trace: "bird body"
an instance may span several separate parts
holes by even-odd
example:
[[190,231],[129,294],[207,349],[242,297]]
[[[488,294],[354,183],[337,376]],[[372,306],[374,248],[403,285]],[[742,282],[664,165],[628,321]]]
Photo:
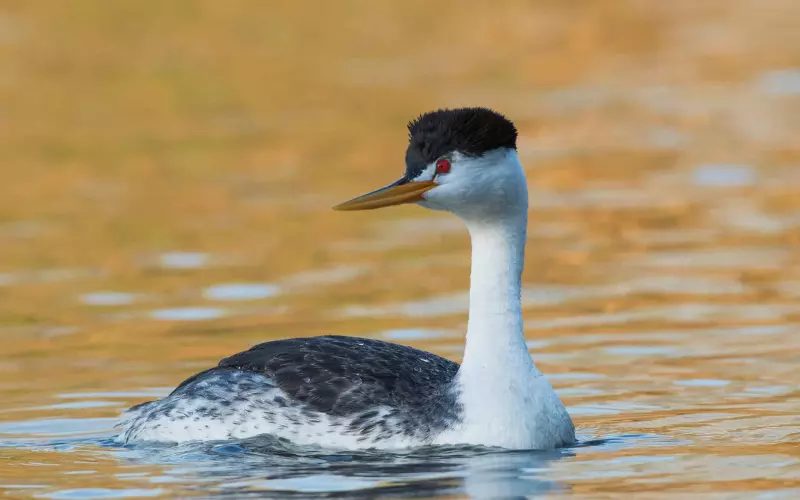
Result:
[[418,443],[432,444],[435,436],[453,425],[459,417],[452,382],[458,370],[456,363],[420,350],[376,340],[336,336],[323,336],[267,342],[221,361],[218,366],[200,373],[183,382],[167,397],[134,409],[136,413],[126,431],[125,441],[179,441],[242,438],[267,433],[298,443],[350,449],[375,447],[402,448]]

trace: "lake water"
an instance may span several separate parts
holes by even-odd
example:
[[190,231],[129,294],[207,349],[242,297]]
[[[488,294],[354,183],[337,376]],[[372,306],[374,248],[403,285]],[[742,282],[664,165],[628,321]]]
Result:
[[[0,5],[0,490],[5,497],[55,499],[217,496],[473,497],[568,496],[592,498],[639,492],[653,497],[703,494],[705,498],[798,498],[800,492],[800,46],[796,0],[679,2],[386,2],[95,2],[19,2]],[[264,438],[238,442],[120,448],[111,441],[122,408],[162,395],[192,373],[263,340],[327,333],[389,339],[460,360],[467,313],[469,240],[456,218],[411,207],[356,214],[332,212],[329,206],[395,179],[403,169],[407,119],[434,107],[480,104],[505,111],[520,128],[519,150],[530,183],[531,209],[524,296],[526,331],[532,356],[562,397],[575,420],[581,445],[552,452],[503,452],[481,449],[434,449],[395,454],[298,449]]]

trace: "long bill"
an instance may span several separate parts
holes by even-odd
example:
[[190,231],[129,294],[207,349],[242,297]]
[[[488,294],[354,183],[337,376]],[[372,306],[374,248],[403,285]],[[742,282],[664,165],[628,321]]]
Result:
[[371,210],[390,206],[416,202],[424,200],[423,194],[437,186],[436,182],[430,181],[409,181],[405,176],[391,184],[366,194],[360,196],[340,204],[333,207],[334,210],[343,211]]

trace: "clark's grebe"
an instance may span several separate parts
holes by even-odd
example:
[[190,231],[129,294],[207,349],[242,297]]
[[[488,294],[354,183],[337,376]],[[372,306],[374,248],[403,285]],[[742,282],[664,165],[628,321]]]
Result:
[[447,444],[468,444],[520,449],[547,449],[574,443],[574,425],[558,396],[533,363],[524,340],[520,298],[527,224],[528,196],[526,181],[516,150],[517,129],[506,117],[486,108],[463,108],[429,112],[410,122],[405,174],[397,182],[334,207],[338,210],[366,210],[408,203],[451,212],[464,221],[472,240],[470,301],[465,351],[461,365],[432,354],[401,345],[356,337],[326,336],[266,342],[221,361],[219,365],[190,377],[165,398],[133,407],[125,416],[122,442],[216,440],[271,434],[295,443],[340,448],[395,448]]

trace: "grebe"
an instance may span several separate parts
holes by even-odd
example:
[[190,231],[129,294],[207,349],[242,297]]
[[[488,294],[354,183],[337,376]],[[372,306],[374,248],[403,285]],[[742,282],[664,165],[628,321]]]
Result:
[[517,128],[502,115],[486,108],[439,109],[422,115],[410,123],[405,175],[394,183],[334,207],[338,210],[366,210],[414,202],[429,209],[450,211],[464,221],[472,240],[471,280],[466,345],[461,365],[427,352],[377,340],[339,336],[323,336],[266,342],[222,360],[219,365],[190,377],[163,399],[134,406],[125,414],[121,442],[219,440],[270,434],[298,444],[350,449],[367,448],[391,449],[430,445],[468,444],[518,449],[550,449],[575,443],[574,427],[565,407],[531,359],[523,333],[520,295],[527,225],[528,197],[526,179],[516,151]]

